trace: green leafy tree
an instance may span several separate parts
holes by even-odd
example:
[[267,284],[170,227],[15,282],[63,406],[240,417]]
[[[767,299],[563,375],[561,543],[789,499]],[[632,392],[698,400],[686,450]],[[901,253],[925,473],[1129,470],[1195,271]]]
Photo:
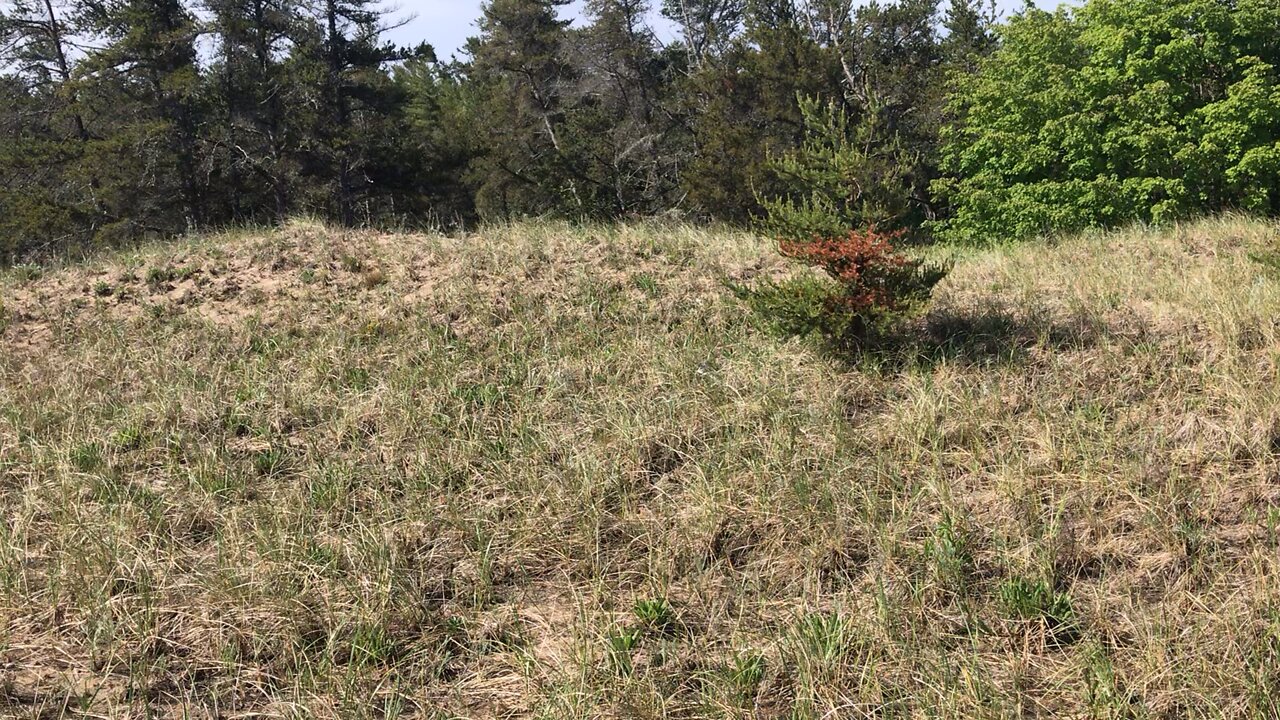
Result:
[[936,226],[954,240],[977,242],[1134,221],[1159,222],[1232,207],[1273,214],[1280,210],[1280,128],[1278,70],[1280,66],[1280,6],[1267,0],[1091,0],[1073,13],[1029,10],[1013,18],[1003,33],[1003,44],[973,76],[961,79],[950,105],[957,124],[946,132],[942,165],[947,175],[934,189],[953,204],[952,216]]

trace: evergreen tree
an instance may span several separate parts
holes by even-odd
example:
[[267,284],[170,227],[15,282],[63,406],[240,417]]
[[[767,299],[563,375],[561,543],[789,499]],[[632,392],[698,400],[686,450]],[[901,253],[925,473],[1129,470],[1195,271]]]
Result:
[[74,182],[75,165],[80,159],[80,148],[67,140],[65,130],[58,127],[55,113],[50,112],[51,97],[33,91],[26,80],[12,74],[0,76],[0,265],[23,260],[34,255],[49,254],[85,244],[92,239],[93,215],[87,200],[90,188]]
[[87,94],[96,114],[110,120],[102,142],[94,143],[86,162],[101,181],[114,224],[113,231],[127,236],[142,233],[171,234],[197,226],[206,219],[202,185],[198,170],[200,160],[197,134],[199,73],[195,44],[199,31],[193,14],[178,0],[114,0],[86,6],[87,29],[106,40],[105,46],[93,52],[84,60]]
[[417,57],[435,57],[431,48],[424,44],[412,49],[399,48],[383,40],[385,14],[376,0],[322,0],[314,10],[312,29],[296,38],[292,64],[313,94],[307,102],[319,111],[307,119],[304,131],[308,146],[304,168],[314,187],[323,190],[316,203],[325,214],[346,225],[371,221],[384,212],[395,213],[397,200],[410,178],[411,148],[394,129],[402,125],[407,96],[392,80],[387,68],[391,63]]
[[701,215],[747,223],[759,210],[758,196],[776,193],[777,177],[767,162],[770,155],[797,146],[805,127],[797,100],[800,95],[829,95],[839,92],[835,56],[818,44],[804,26],[804,17],[792,0],[753,0],[747,8],[744,36],[724,55],[693,70],[681,84],[685,110],[696,147],[682,169],[682,186],[693,209]]
[[[23,122],[21,118],[35,119],[31,109],[24,115],[13,115],[14,127],[34,132],[34,136],[25,136],[28,142],[40,137],[39,148],[29,146],[10,156],[14,164],[23,165],[40,158],[44,182],[37,185],[27,184],[23,187],[24,203],[29,205],[38,197],[50,198],[56,188],[62,199],[59,208],[46,207],[44,211],[54,216],[77,217],[81,229],[63,238],[63,244],[80,243],[91,239],[104,214],[97,180],[90,174],[83,183],[77,180],[90,137],[74,80],[70,49],[71,38],[80,29],[73,14],[74,9],[50,0],[13,0],[7,13],[0,13],[0,66],[8,67],[14,74],[12,111],[29,106],[39,117],[35,122]],[[20,86],[26,89],[18,98]]]
[[476,204],[482,216],[505,217],[553,212],[576,215],[586,211],[585,196],[591,184],[563,142],[567,112],[566,97],[577,74],[565,55],[569,23],[559,18],[556,10],[568,0],[492,0],[484,5],[479,37],[472,40],[469,49],[474,62],[473,77],[484,89],[486,100],[478,118],[491,141],[487,152],[476,164],[479,181]]
[[747,0],[663,0],[662,14],[677,24],[693,66],[700,66],[709,58],[724,54],[740,31],[746,12]]
[[[879,158],[879,165],[859,180],[863,195],[881,198],[883,222],[915,226],[937,214],[928,189],[937,172],[937,147],[945,103],[945,70],[939,29],[938,0],[900,0],[885,5],[873,3],[855,10],[851,45],[854,64],[847,104],[854,126],[853,131],[867,144],[866,158]],[[869,190],[871,183],[894,183]]]
[[979,61],[997,48],[998,41],[994,31],[999,16],[994,0],[951,0],[945,15],[943,26],[947,32],[942,44],[942,51],[947,64],[953,69],[967,73],[976,72]]
[[286,108],[301,101],[301,93],[285,69],[284,58],[293,37],[299,30],[299,8],[295,0],[205,0],[205,8],[211,18],[209,25],[217,40],[217,57],[207,79],[210,117],[206,121],[205,141],[211,146],[210,167],[216,175],[223,216],[234,219],[264,218],[279,221],[290,212],[291,187],[297,180],[292,148],[297,144],[286,118]]
[[599,215],[653,214],[671,206],[678,183],[680,124],[674,114],[668,92],[671,64],[659,54],[657,42],[646,20],[650,8],[647,0],[590,0],[586,7],[591,23],[577,42],[580,80],[577,84],[569,126],[588,175],[601,181],[591,186],[600,190],[595,209]]
[[420,163],[417,169],[416,187],[420,194],[421,213],[427,222],[439,225],[449,225],[474,220],[477,214],[475,203],[476,182],[469,168],[485,150],[488,140],[479,129],[478,111],[483,99],[476,83],[470,81],[466,74],[466,67],[457,63],[441,63],[418,57],[394,69],[394,78],[407,97],[405,115]]

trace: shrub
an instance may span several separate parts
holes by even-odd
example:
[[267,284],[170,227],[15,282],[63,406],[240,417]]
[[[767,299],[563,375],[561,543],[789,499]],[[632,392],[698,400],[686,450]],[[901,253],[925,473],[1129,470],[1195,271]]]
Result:
[[901,232],[883,233],[872,230],[851,230],[840,236],[815,238],[809,241],[779,240],[782,255],[824,271],[826,278],[802,277],[779,283],[767,283],[740,293],[752,308],[768,317],[784,333],[798,335],[817,333],[832,343],[842,346],[864,339],[871,333],[884,331],[919,310],[927,301],[933,288],[947,273],[947,268],[907,256],[894,246],[893,241],[902,236]]
[[919,299],[921,292],[929,289],[928,284],[916,281],[922,276],[923,261],[909,258],[896,250],[891,241],[902,236],[901,232],[887,233],[853,230],[841,237],[819,238],[806,242],[783,240],[779,244],[783,255],[809,265],[819,267],[840,284],[841,292],[828,300],[839,309],[856,314],[865,314],[883,310],[899,310]]

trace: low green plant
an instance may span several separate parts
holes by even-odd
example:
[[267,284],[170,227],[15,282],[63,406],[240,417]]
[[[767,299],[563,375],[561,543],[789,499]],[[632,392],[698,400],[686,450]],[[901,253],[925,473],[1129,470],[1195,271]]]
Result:
[[806,674],[813,678],[830,677],[855,648],[857,641],[856,631],[852,620],[839,612],[808,613],[798,619],[792,633],[792,646],[796,662]]
[[643,627],[664,634],[672,630],[677,622],[676,614],[668,602],[663,598],[640,600],[636,602],[633,610],[634,614]]
[[1069,594],[1055,591],[1044,579],[1034,580],[1020,576],[1008,579],[999,586],[999,596],[1006,613],[1013,619],[1038,621],[1043,622],[1047,638],[1055,644],[1069,644],[1079,638],[1080,632],[1079,621]]
[[747,699],[754,695],[764,678],[766,667],[766,662],[764,657],[761,653],[753,651],[736,653],[728,670],[730,684],[741,700]]
[[1280,250],[1270,250],[1247,253],[1251,261],[1261,266],[1264,272],[1273,277],[1280,277]]
[[115,435],[115,444],[121,451],[130,451],[140,449],[146,438],[146,433],[145,429],[138,425],[130,425],[120,429]]
[[933,535],[926,541],[925,552],[931,561],[937,578],[958,593],[963,591],[973,567],[973,561],[969,536],[965,529],[957,523],[954,518],[947,515],[935,529]]
[[634,277],[633,282],[636,287],[651,297],[656,297],[659,293],[659,287],[657,282],[651,274],[643,273]]
[[365,264],[361,258],[351,254],[344,254],[339,257],[339,264],[341,268],[350,273],[359,273],[363,271]]
[[353,629],[350,641],[351,662],[358,667],[384,665],[395,657],[397,650],[395,641],[384,624],[373,622],[358,623]]
[[254,469],[261,475],[267,477],[275,475],[283,469],[286,463],[286,454],[281,448],[271,447],[254,453],[253,462]]
[[28,283],[38,281],[43,275],[43,270],[39,265],[33,264],[21,264],[13,266],[11,273],[20,283]]
[[633,661],[633,654],[639,648],[644,632],[638,628],[618,628],[607,634],[605,638],[605,643],[608,662],[615,673],[621,676],[628,676],[632,674],[634,668]]
[[71,464],[79,471],[87,473],[98,469],[103,464],[103,448],[98,443],[90,442],[76,446],[70,453]]

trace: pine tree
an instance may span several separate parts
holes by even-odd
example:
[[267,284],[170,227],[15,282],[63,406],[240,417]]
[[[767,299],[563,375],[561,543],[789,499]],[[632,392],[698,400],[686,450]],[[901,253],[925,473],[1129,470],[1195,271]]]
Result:
[[672,205],[678,184],[677,170],[680,157],[681,127],[672,110],[669,88],[670,64],[659,54],[657,41],[646,19],[651,8],[647,0],[589,0],[585,9],[592,23],[582,32],[577,54],[583,80],[577,83],[571,127],[581,142],[589,174],[607,185],[598,209],[602,215],[652,214]]
[[[39,156],[45,166],[40,174],[46,179],[37,187],[27,187],[22,191],[28,204],[38,196],[52,197],[55,193],[62,197],[60,210],[46,209],[53,216],[78,217],[79,230],[66,232],[78,243],[89,240],[105,214],[96,177],[77,172],[91,138],[84,118],[70,57],[70,39],[80,28],[73,15],[75,9],[50,0],[12,0],[8,13],[0,14],[0,65],[10,68],[18,85],[11,86],[14,111],[19,105],[36,107],[40,118],[35,122],[21,122],[21,116],[15,116],[15,132],[25,140],[39,143],[11,156],[11,163],[21,166]],[[28,137],[17,128],[35,133]],[[19,98],[18,87],[26,87]],[[74,242],[64,236],[65,245]]]
[[76,104],[72,80],[72,67],[68,52],[69,38],[77,29],[67,21],[65,9],[61,12],[52,0],[11,0],[9,13],[0,14],[0,46],[6,50],[0,57],[0,61],[34,84],[47,90],[57,88],[62,100],[68,107],[77,137],[83,140],[88,137],[83,118]]
[[948,65],[953,69],[970,73],[976,71],[978,62],[996,49],[998,42],[993,29],[998,19],[998,12],[993,0],[951,0],[944,17],[943,26],[948,33],[942,43],[942,50]]
[[87,29],[105,39],[106,45],[85,57],[86,87],[96,112],[112,122],[104,130],[105,142],[95,144],[86,162],[102,181],[116,226],[114,231],[128,235],[143,233],[169,234],[196,227],[206,220],[197,136],[199,73],[195,44],[199,31],[194,15],[178,0],[119,0],[86,6]]
[[394,214],[394,196],[408,178],[405,165],[412,160],[404,155],[412,148],[398,141],[407,97],[391,78],[387,68],[390,63],[417,57],[434,58],[433,50],[425,44],[411,49],[399,48],[383,40],[385,14],[377,0],[323,0],[314,8],[311,30],[298,36],[291,59],[292,71],[309,83],[313,94],[309,101],[319,111],[304,121],[308,151],[303,172],[323,190],[320,210],[345,225],[373,221],[384,209]]
[[778,193],[776,173],[768,165],[769,156],[797,146],[805,127],[798,103],[799,95],[837,95],[839,85],[834,54],[817,43],[805,26],[805,16],[792,0],[753,0],[747,7],[744,36],[728,52],[692,71],[682,83],[685,107],[696,144],[695,151],[683,168],[682,185],[693,208],[703,215],[748,223],[759,211],[758,197]]
[[224,216],[233,219],[268,218],[278,222],[290,212],[291,188],[297,171],[291,149],[294,144],[286,118],[286,107],[301,99],[298,89],[284,67],[284,54],[298,28],[299,7],[296,0],[205,0],[204,6],[210,17],[209,26],[216,39],[217,59],[206,80],[211,101],[204,140],[212,146],[212,165],[219,170]]
[[484,5],[479,38],[473,38],[468,48],[474,60],[473,74],[486,96],[480,118],[491,141],[485,156],[476,163],[480,181],[476,205],[483,216],[504,217],[555,212],[572,215],[585,212],[589,181],[562,140],[568,107],[566,97],[577,74],[565,55],[569,22],[559,18],[556,10],[568,0],[491,0]]
[[892,186],[875,188],[869,193],[884,210],[887,224],[915,226],[937,214],[928,189],[938,172],[937,144],[943,120],[946,70],[938,30],[938,0],[899,0],[892,4],[862,6],[855,12],[851,47],[855,65],[847,99],[855,132],[869,139],[867,155],[893,167],[881,167],[870,177],[861,179],[862,184],[893,182]]
[[418,149],[415,187],[419,194],[420,214],[433,224],[453,224],[469,222],[476,218],[475,196],[476,182],[469,168],[483,152],[488,140],[476,115],[483,98],[476,83],[469,81],[465,66],[456,62],[442,63],[421,58],[408,61],[394,70],[394,79],[407,95],[405,114],[410,136]]
[[662,14],[677,24],[693,66],[698,67],[710,58],[724,54],[741,29],[747,7],[747,0],[663,0]]
[[88,188],[75,183],[74,168],[80,157],[78,143],[67,142],[65,130],[57,127],[56,116],[50,112],[51,97],[33,92],[28,81],[14,74],[0,76],[0,265],[24,260],[34,255],[47,254],[87,244],[92,238],[93,209],[86,201]]

